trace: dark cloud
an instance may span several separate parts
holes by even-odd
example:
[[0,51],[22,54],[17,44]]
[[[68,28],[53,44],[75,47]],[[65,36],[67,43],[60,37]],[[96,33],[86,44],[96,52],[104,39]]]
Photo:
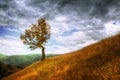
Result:
[[25,3],[28,7],[33,7],[31,8],[38,9],[44,11],[50,9],[52,10],[52,7],[57,4],[58,1],[56,0],[28,0],[30,1],[26,0]]
[[34,15],[32,11],[28,9],[27,10],[25,6],[24,8],[21,6],[25,5],[20,3],[15,2],[18,0],[0,0],[0,24],[5,24],[9,25],[10,24],[19,24],[19,19],[28,19],[28,22],[32,16],[32,18],[36,16],[38,15]]
[[64,7],[67,5],[75,4],[74,3],[78,0],[59,0],[59,7],[63,8]]
[[[70,0],[72,1],[68,0],[59,0],[59,2],[58,6],[59,10],[65,12],[67,14],[69,13],[67,12],[72,13],[74,11],[78,13],[79,17],[84,18],[88,18],[88,19],[92,18],[96,17],[94,18],[99,18],[103,20],[115,19],[116,18],[111,15],[109,16],[108,14],[110,13],[111,9],[115,9],[116,11],[114,12],[120,13],[120,6],[119,8],[120,4],[120,0]],[[115,16],[118,17],[118,16],[119,15]]]
[[[109,12],[112,7],[115,8],[119,7],[120,6],[119,2],[120,4],[120,0],[102,0],[98,2],[97,1],[94,5],[94,8],[91,14],[90,15],[95,17],[104,19],[107,18],[109,19],[107,15],[108,15]],[[113,16],[108,16],[111,17]],[[119,11],[118,10],[118,12],[119,12]]]
[[[65,48],[73,49],[73,44],[74,46],[75,44],[74,49],[76,45],[80,45],[80,48],[87,44],[100,40],[109,36],[109,32],[111,32],[111,34],[110,35],[115,33],[119,31],[119,26],[115,26],[116,21],[119,22],[120,22],[120,0],[0,0],[0,25],[3,24],[9,25],[16,24],[14,29],[11,26],[4,28],[7,29],[7,30],[16,32],[23,31],[27,28],[28,28],[30,24],[35,23],[39,19],[37,18],[45,17],[48,19],[47,20],[51,27],[51,35],[52,33],[51,39],[53,40],[52,43],[53,46],[58,44],[60,48],[60,49],[57,50],[63,49],[60,47],[64,47],[64,45],[65,43],[67,47]],[[68,41],[70,42],[65,42]],[[51,49],[51,44],[50,47]]]
[[47,2],[44,0],[28,0],[30,1],[26,0],[25,2],[28,6],[37,7],[42,5],[40,4]]
[[[66,14],[64,15],[72,14],[73,16],[77,16],[71,13],[76,12],[78,17],[84,19],[88,19],[95,18],[102,19],[104,21],[116,19],[116,16],[118,21],[119,18],[118,17],[120,14],[119,7],[120,5],[120,0],[46,0],[48,1],[44,0],[25,0],[25,2],[26,6],[27,6],[32,10],[40,11],[40,12],[45,14],[41,16],[45,16],[49,18],[47,19],[52,19],[56,17],[56,15],[60,14],[62,15]],[[33,16],[35,17],[40,16],[40,14],[36,15],[31,11],[24,9],[22,9],[18,8],[18,7],[14,0],[0,0],[0,8],[4,10],[9,10],[8,13],[9,16],[16,16],[22,18],[32,18]],[[113,15],[107,15],[110,14],[111,10],[111,9],[115,9],[115,12],[119,13],[119,14],[114,13]]]
[[14,14],[10,11],[13,10],[15,10],[16,6],[16,4],[14,0],[0,0],[0,24],[10,24],[18,22],[16,21],[15,21],[11,18],[12,16],[15,17],[16,11]]
[[[69,24],[68,27],[69,25],[70,31],[72,28],[70,27],[73,27],[77,29],[82,31],[95,30],[102,30],[104,29],[104,25],[105,21],[115,20],[119,20],[120,19],[119,15],[120,15],[119,7],[120,3],[120,0],[46,0],[48,1],[44,0],[24,0],[23,4],[18,2],[18,3],[14,0],[1,0],[0,3],[0,9],[3,13],[0,14],[0,22],[3,23],[9,24],[12,23],[19,23],[19,21],[17,20],[21,19],[28,20],[28,21],[33,19],[37,19],[40,17],[47,17],[48,20],[50,20],[54,21],[57,18],[55,17],[64,16],[68,19],[67,20],[63,22]],[[112,11],[113,9],[113,13]],[[14,19],[15,18],[17,19]],[[74,27],[75,26],[77,27]]]
[[0,10],[4,10],[5,11],[11,8],[14,8],[15,6],[15,4],[14,0],[0,0]]

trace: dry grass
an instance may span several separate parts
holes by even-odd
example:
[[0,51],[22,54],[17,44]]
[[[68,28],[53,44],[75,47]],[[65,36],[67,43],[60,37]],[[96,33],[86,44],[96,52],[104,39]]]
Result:
[[39,61],[24,69],[3,79],[4,80],[120,80],[120,34],[118,35],[117,35],[107,39],[101,41],[96,44],[91,45],[80,50],[74,52],[68,53],[70,54],[65,54],[51,58],[49,58],[41,62],[42,61]]

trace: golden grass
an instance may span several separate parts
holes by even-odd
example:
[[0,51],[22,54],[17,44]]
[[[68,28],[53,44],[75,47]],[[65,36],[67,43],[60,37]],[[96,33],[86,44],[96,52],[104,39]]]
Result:
[[120,80],[120,34],[117,35],[110,38],[108,38],[97,43],[86,47],[80,50],[73,52],[50,58],[47,58],[47,59],[43,61],[39,61],[35,63],[34,63],[30,66],[7,77],[2,80]]

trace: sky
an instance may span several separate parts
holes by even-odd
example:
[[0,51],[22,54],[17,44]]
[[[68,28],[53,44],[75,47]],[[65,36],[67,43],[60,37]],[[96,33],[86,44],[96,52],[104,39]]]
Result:
[[25,29],[31,28],[30,27],[30,25],[33,24],[37,23],[37,20],[41,18],[46,17],[46,22],[50,25],[51,29],[51,37],[45,45],[46,50],[46,54],[54,53],[57,54],[61,54],[66,53],[77,50],[94,43],[106,38],[117,34],[120,33],[120,0],[0,0],[0,53],[8,55],[18,55],[34,53],[41,53],[41,49],[37,49],[32,51],[27,47],[29,46],[24,45],[20,39],[20,35],[24,33]]

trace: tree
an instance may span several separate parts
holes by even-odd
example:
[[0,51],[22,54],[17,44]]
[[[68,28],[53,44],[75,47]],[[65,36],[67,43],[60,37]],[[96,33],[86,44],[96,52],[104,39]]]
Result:
[[42,19],[39,19],[37,24],[32,24],[30,28],[31,29],[26,29],[24,34],[20,36],[20,37],[24,44],[29,45],[29,47],[32,51],[33,50],[37,48],[41,48],[42,50],[42,59],[40,60],[44,60],[45,58],[45,46],[44,45],[50,37],[50,26],[46,23],[46,19],[44,18],[40,18]]

